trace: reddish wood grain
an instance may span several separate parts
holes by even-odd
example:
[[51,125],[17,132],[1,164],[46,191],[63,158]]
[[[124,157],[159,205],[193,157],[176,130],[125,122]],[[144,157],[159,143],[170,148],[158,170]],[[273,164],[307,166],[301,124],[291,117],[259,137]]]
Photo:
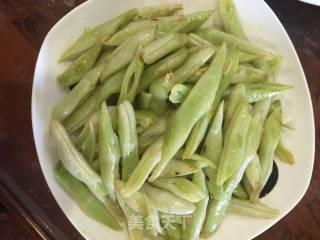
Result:
[[[30,100],[33,74],[37,53],[46,34],[55,23],[65,14],[83,1],[79,0],[0,0],[0,107],[0,184],[5,187],[8,200],[6,204],[24,224],[27,229],[37,234],[37,228],[43,229],[46,239],[83,239],[67,220],[53,198],[43,178],[35,151],[31,127]],[[313,240],[320,239],[320,139],[320,82],[320,8],[308,5],[297,1],[283,0],[266,0],[284,25],[293,41],[303,65],[311,92],[314,108],[316,127],[316,151],[314,171],[310,186],[305,196],[295,209],[277,224],[256,239],[263,240],[272,239],[279,240]],[[8,239],[19,239],[13,232]],[[18,210],[20,206],[24,209],[25,215]],[[0,191],[1,197],[5,196]]]

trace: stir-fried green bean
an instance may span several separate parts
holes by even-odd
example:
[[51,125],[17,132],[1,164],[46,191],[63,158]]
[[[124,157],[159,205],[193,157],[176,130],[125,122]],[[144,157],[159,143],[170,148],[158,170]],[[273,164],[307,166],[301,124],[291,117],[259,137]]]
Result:
[[58,76],[58,83],[63,87],[70,87],[70,92],[53,108],[50,131],[55,141],[60,162],[54,171],[56,179],[87,216],[117,231],[122,229],[118,222],[126,219],[130,240],[141,240],[145,238],[157,240],[197,240],[211,236],[218,228],[227,212],[257,218],[272,218],[278,216],[278,212],[259,201],[260,194],[270,176],[274,158],[289,164],[295,163],[294,155],[280,142],[281,128],[293,129],[288,112],[283,114],[281,103],[273,98],[292,87],[278,83],[275,76],[281,65],[282,57],[256,45],[247,38],[233,0],[218,0],[221,26],[208,21],[213,16],[213,10],[206,10],[185,15],[181,14],[183,4],[169,4],[132,9],[95,27],[89,28],[62,54],[59,61],[72,61],[67,69]]
[[195,85],[187,98],[180,107],[173,115],[170,123],[170,127],[167,132],[161,160],[151,175],[151,181],[155,179],[159,176],[170,160],[184,143],[194,125],[209,109],[214,100],[216,92],[218,88],[222,74],[227,50],[225,44],[219,51],[210,66],[208,70]]

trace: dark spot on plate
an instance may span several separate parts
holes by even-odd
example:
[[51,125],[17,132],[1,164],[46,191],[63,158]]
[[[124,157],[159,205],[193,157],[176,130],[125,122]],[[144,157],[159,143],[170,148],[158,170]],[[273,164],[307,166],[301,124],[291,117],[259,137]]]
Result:
[[262,198],[264,197],[272,191],[275,186],[277,182],[279,173],[277,165],[274,160],[273,164],[273,168],[270,176],[265,186],[260,194],[260,198]]

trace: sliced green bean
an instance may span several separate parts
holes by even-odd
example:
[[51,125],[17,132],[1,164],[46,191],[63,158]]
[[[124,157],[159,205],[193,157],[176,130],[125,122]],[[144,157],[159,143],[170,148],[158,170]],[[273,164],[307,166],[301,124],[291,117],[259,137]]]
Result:
[[149,19],[145,20],[139,21],[135,21],[130,23],[115,34],[109,39],[105,42],[105,45],[112,46],[118,46],[122,44],[126,39],[136,34],[141,31],[152,27],[154,24],[153,20]]
[[163,57],[180,48],[187,44],[188,39],[186,35],[177,33],[171,33],[150,43],[144,47],[141,53],[141,56],[144,62],[148,64],[152,64],[157,61]]
[[247,193],[241,184],[239,184],[236,188],[233,193],[233,196],[239,199],[243,199],[246,200],[248,199],[248,195]]
[[115,187],[114,184],[116,179],[119,174],[119,167],[120,153],[118,137],[113,130],[110,116],[107,107],[104,102],[101,107],[101,111],[99,125],[99,153],[100,173],[102,181],[111,200],[116,201]]
[[161,226],[160,220],[158,212],[154,206],[150,198],[145,194],[144,194],[146,206],[146,214],[145,223],[147,234],[148,235],[149,234],[152,238],[159,239],[157,238],[159,234],[164,234],[164,232]]
[[168,235],[170,239],[175,240],[182,240],[181,227],[181,225],[177,223],[171,223],[170,225],[168,224],[169,225],[165,228]]
[[[141,240],[143,239],[144,231],[144,223],[143,216],[142,214],[135,211],[128,206],[125,201],[121,194],[121,191],[125,184],[123,181],[117,180],[115,183],[115,187],[117,199],[120,206],[127,220],[127,226],[129,234],[131,240]],[[137,226],[131,226],[131,219],[133,218],[137,219],[133,222],[135,222],[139,221]]]
[[276,209],[271,208],[267,205],[262,203],[252,203],[246,200],[235,199],[231,199],[230,204],[228,208],[228,212],[229,212],[255,218],[266,218],[264,219],[274,218],[278,216],[280,212]]
[[142,156],[142,157],[137,166],[129,177],[126,185],[122,192],[125,197],[129,196],[141,188],[143,184],[146,180],[154,167],[160,160],[162,152],[163,140],[163,138],[159,138],[159,139],[149,146]]
[[250,196],[250,200],[256,202],[258,198],[257,192],[260,187],[259,185],[262,172],[258,154],[256,154],[258,150],[263,130],[263,126],[269,110],[271,99],[265,99],[267,100],[260,101],[254,104],[252,114],[252,120],[249,127],[247,139],[246,157],[253,158],[245,172],[245,176],[244,177],[250,185],[250,189],[247,190]]
[[101,73],[102,73],[104,66],[100,65],[90,70],[80,81],[71,91],[68,95],[63,98],[53,109],[53,119],[60,121],[62,121],[68,117],[85,98],[95,89]]
[[295,160],[294,156],[291,151],[286,148],[283,144],[282,142],[279,142],[275,151],[275,156],[281,161],[290,165],[291,165],[295,164]]
[[89,117],[87,121],[84,125],[84,126],[79,134],[75,139],[73,142],[74,142],[74,144],[77,148],[81,148],[81,147],[83,143],[86,139],[90,133],[89,123],[91,122],[91,123],[94,127],[94,128],[98,127],[99,119],[100,115],[100,111],[95,111],[97,112],[92,113]]
[[155,30],[156,29],[152,28],[140,32],[129,38],[114,50],[114,51],[110,57],[103,72],[101,77],[101,81],[104,81],[109,77],[120,70],[128,65],[134,56],[137,50],[139,45],[144,46],[153,40],[154,40],[155,36]]
[[187,83],[194,83],[198,81],[204,73],[208,70],[208,66],[205,66],[197,70],[197,72],[191,76],[191,77],[186,80]]
[[112,48],[108,49],[107,49],[103,51],[102,51],[97,59],[96,63],[94,64],[97,66],[102,65],[100,64],[105,64],[108,60],[109,58],[112,54],[114,49]]
[[221,154],[221,158],[219,164],[219,168],[217,174],[217,184],[221,185],[225,182],[236,173],[239,168],[245,157],[246,141],[249,125],[251,118],[251,114],[250,110],[249,105],[244,103],[240,103],[234,113],[227,131],[225,136],[223,149]]
[[152,94],[148,92],[142,91],[138,96],[136,102],[136,104],[138,109],[145,110],[149,109],[151,99],[152,95]]
[[104,83],[99,87],[96,90],[93,95],[89,97],[86,101],[73,112],[63,123],[66,128],[68,132],[73,132],[81,127],[92,112],[100,106],[102,102],[108,99],[112,95],[119,92],[121,87],[122,80],[124,75],[124,70],[111,77]]
[[264,99],[272,97],[278,95],[282,92],[292,88],[292,86],[283,84],[275,83],[256,83],[254,84],[249,84],[247,87],[246,95],[245,97],[248,103],[256,102]]
[[208,125],[209,125],[210,117],[208,114],[204,114],[206,115],[200,119],[195,125],[192,130],[186,142],[185,150],[183,156],[183,158],[188,158],[194,153],[195,153],[204,137],[207,131]]
[[242,52],[260,55],[261,56],[271,56],[271,53],[261,48],[256,46],[249,42],[245,40],[227,33],[221,31],[217,29],[210,27],[211,28],[207,27],[208,28],[204,28],[197,30],[196,34],[201,37],[215,45],[220,45],[224,43],[225,43],[229,46],[232,46]]
[[118,100],[118,104],[119,104],[126,100],[132,103],[135,97],[137,88],[140,82],[140,80],[143,70],[143,64],[139,56],[140,54],[140,48],[139,46],[134,57],[128,67],[126,71],[126,73],[122,82],[119,99]]
[[167,166],[164,170],[161,175],[161,177],[174,177],[183,176],[198,172],[199,170],[200,169],[193,164],[192,165],[192,161],[187,161],[189,160],[183,161],[177,160],[175,159],[171,159]]
[[187,24],[183,27],[179,29],[179,32],[188,33],[193,32],[203,25],[213,14],[213,10],[206,10],[208,11],[203,11],[194,13],[186,16],[186,22]]
[[188,201],[178,197],[171,193],[151,186],[148,184],[144,184],[142,189],[145,193],[152,201],[156,209],[164,213],[179,215],[183,215],[192,214],[195,210],[195,204]]
[[121,214],[119,211],[111,202],[107,197],[107,193],[103,185],[100,177],[89,165],[79,151],[75,148],[70,139],[66,131],[62,125],[57,121],[53,121],[50,126],[51,132],[56,141],[59,156],[65,168],[76,178],[87,185],[91,192],[94,194],[96,198],[104,204],[110,212],[117,220],[121,220]]
[[187,200],[191,202],[198,202],[202,200],[205,196],[205,192],[204,192],[195,184],[188,180],[184,178],[158,178],[151,183],[153,186],[166,190],[179,197]]
[[175,84],[172,88],[170,92],[169,99],[169,101],[175,104],[178,104],[183,102],[191,90],[191,86],[184,84]]
[[233,0],[220,0],[219,3],[219,8],[221,17],[223,22],[224,28],[227,32],[244,39],[246,39],[246,36],[241,25],[238,15],[237,10],[234,4]]
[[264,129],[262,135],[258,153],[262,170],[261,181],[261,187],[260,192],[268,180],[272,170],[274,154],[280,138],[281,126],[281,104],[279,100],[278,100],[273,103],[273,110],[271,114],[267,118],[264,124]]
[[227,209],[233,192],[240,182],[243,176],[245,170],[250,162],[250,159],[243,159],[240,167],[235,174],[231,179],[227,181],[226,185],[224,186],[224,190],[219,200],[214,198],[209,201],[205,223],[204,223],[201,235],[202,237],[207,238],[211,236],[217,229],[221,223]]
[[173,71],[182,65],[188,56],[188,52],[186,48],[181,48],[181,49],[169,55],[163,59],[152,65],[145,70],[142,75],[140,87],[139,85],[138,89],[138,93],[149,88],[153,81],[159,77],[160,77],[165,74]]
[[163,4],[165,5],[161,5],[150,7],[140,8],[138,9],[138,13],[136,18],[146,19],[149,18],[161,17],[165,16],[169,16],[175,13],[175,12],[183,9],[183,5],[181,4]]
[[128,102],[126,101],[119,105],[118,129],[119,140],[120,146],[122,169],[122,179],[126,181],[138,164],[139,159],[138,158],[138,144],[136,128],[136,121],[133,106]]
[[68,87],[76,83],[82,79],[88,71],[92,68],[96,61],[102,48],[101,45],[97,44],[85,52],[79,57],[62,73],[57,77],[58,82],[64,87]]
[[245,99],[246,89],[245,85],[241,83],[242,84],[238,84],[231,90],[230,99],[229,97],[228,107],[226,111],[225,118],[224,127],[224,131],[225,133],[228,129],[235,112],[240,103],[244,101]]
[[162,37],[170,33],[176,32],[183,33],[188,33],[192,32],[196,30],[201,26],[212,16],[213,12],[212,10],[207,10],[209,11],[204,11],[191,14],[184,17],[178,18],[174,20],[170,21],[162,21],[162,22],[158,24],[157,33],[158,37]]
[[107,226],[116,231],[120,231],[123,230],[121,226],[117,222],[101,202],[96,199],[96,198],[84,184],[74,177],[61,165],[56,167],[54,171],[54,176],[63,187],[70,196],[77,204],[84,213],[91,218]]
[[88,121],[88,134],[84,140],[80,148],[83,155],[86,160],[89,164],[92,164],[92,162],[94,159],[96,152],[96,135],[95,128],[92,122],[93,121]]
[[159,117],[155,114],[151,112],[147,111],[137,110],[139,111],[135,111],[136,120],[137,124],[137,126],[141,126],[144,130],[148,128],[152,125],[156,123],[159,119]]
[[166,135],[161,161],[157,166],[150,177],[151,181],[156,179],[159,176],[170,160],[182,146],[186,140],[193,126],[209,109],[214,100],[220,81],[222,75],[225,62],[227,50],[225,44],[219,51],[207,71],[196,84],[186,99],[177,111],[173,115],[170,123],[170,127]]
[[237,73],[232,81],[232,83],[239,83],[241,82],[252,83],[264,81],[267,79],[268,75],[268,74],[265,70],[252,67],[253,66],[239,65]]
[[[223,146],[223,131],[222,133],[223,116],[224,102],[222,101],[212,122],[207,134],[204,144],[204,156],[208,158],[211,161],[217,166],[219,165],[220,158]],[[214,198],[219,199],[223,190],[223,186],[217,184],[217,169],[205,168],[205,172],[209,179],[208,185],[210,186],[209,189],[210,193],[213,194]]]
[[73,59],[77,57],[85,51],[91,47],[109,37],[115,33],[119,28],[125,25],[130,22],[133,17],[137,15],[138,12],[137,9],[132,9],[110,20],[99,25],[93,29],[86,32],[69,47],[63,54],[58,61],[60,62]]
[[204,173],[200,170],[200,171],[194,174],[193,177],[193,183],[197,185],[205,194],[205,196],[200,202],[196,203],[196,209],[192,216],[191,220],[191,224],[186,224],[185,234],[183,239],[188,240],[194,240],[199,239],[200,232],[206,216],[206,211],[209,200],[209,196],[207,191],[205,177]]
[[143,149],[147,147],[152,143],[158,138],[165,133],[168,123],[168,119],[170,115],[171,111],[167,111],[157,122],[145,130],[140,136],[138,140],[139,143],[139,147]]

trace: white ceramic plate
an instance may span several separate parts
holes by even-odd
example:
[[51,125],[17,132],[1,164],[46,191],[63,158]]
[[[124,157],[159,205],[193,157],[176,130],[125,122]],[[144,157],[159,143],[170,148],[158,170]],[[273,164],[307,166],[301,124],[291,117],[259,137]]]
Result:
[[300,0],[300,1],[314,5],[319,6],[320,6],[320,0]]
[[[308,86],[300,63],[295,50],[285,30],[272,10],[261,0],[235,0],[239,14],[247,34],[252,41],[261,46],[280,54],[284,57],[284,64],[277,77],[277,81],[293,85],[294,89],[283,95],[284,110],[292,112],[297,130],[285,135],[285,141],[294,153],[297,163],[292,167],[279,163],[279,178],[274,190],[262,200],[271,206],[280,210],[279,218],[266,220],[262,219],[255,219],[228,214],[213,239],[236,239],[240,240],[251,239],[263,232],[278,221],[291,210],[300,200],[306,191],[309,184],[313,167],[315,139],[313,113]],[[32,118],[34,138],[40,163],[46,180],[50,189],[66,216],[84,237],[91,240],[107,239],[128,239],[126,232],[119,233],[112,231],[98,223],[85,216],[73,201],[67,195],[54,179],[52,171],[58,159],[55,152],[54,144],[48,133],[48,129],[51,113],[51,109],[65,93],[57,84],[56,76],[66,67],[56,62],[59,56],[82,32],[85,27],[95,25],[133,7],[140,7],[159,4],[157,0],[91,0],[77,7],[58,22],[51,30],[45,38],[38,57],[34,78],[32,100]],[[185,7],[185,12],[193,12],[198,10],[213,9],[216,5],[214,0],[162,0],[161,3],[183,3]]]

